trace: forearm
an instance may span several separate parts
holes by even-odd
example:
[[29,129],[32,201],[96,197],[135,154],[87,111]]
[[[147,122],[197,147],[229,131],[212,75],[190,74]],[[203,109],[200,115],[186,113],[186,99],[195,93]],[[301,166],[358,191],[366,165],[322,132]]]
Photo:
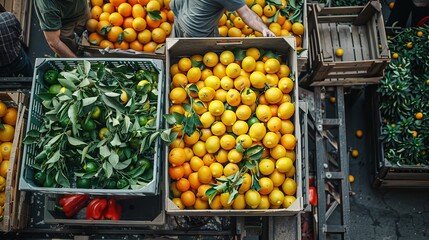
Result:
[[44,32],[45,36],[46,39],[49,46],[59,57],[68,58],[73,58],[77,57],[75,53],[72,51],[70,49],[66,44],[64,44],[59,37],[59,30],[57,34],[57,32]]
[[257,31],[261,32],[263,36],[268,37],[275,37],[275,34],[271,31],[269,29],[264,23],[261,18],[246,5],[237,10],[240,16],[246,24],[254,30]]

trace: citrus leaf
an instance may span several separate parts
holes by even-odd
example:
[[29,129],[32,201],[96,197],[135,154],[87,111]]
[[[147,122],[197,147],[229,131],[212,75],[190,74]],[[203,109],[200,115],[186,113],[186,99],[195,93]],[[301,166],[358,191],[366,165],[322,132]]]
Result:
[[147,13],[152,20],[162,20],[162,16],[159,14],[162,13],[158,10],[154,10],[156,11],[148,11]]
[[55,136],[47,143],[48,146],[52,146],[53,144],[57,143],[57,142],[63,135],[64,134],[60,134]]
[[131,163],[132,162],[131,159],[128,159],[122,162],[119,162],[115,165],[112,167],[117,170],[122,170],[128,167]]
[[61,150],[57,150],[45,164],[49,164],[58,162],[59,161],[61,156],[60,151]]
[[235,58],[235,60],[239,60],[237,61],[243,60],[246,56],[246,50],[242,49],[237,49],[239,48],[233,50],[233,51]]
[[82,163],[84,162],[89,149],[91,145],[92,144],[89,144],[83,148],[81,155],[81,163]]
[[69,136],[67,136],[68,140],[68,141],[71,145],[76,146],[86,145],[88,144],[76,138]]
[[106,26],[101,29],[101,34],[104,35],[105,35],[111,30],[112,26],[110,25],[108,26]]
[[105,176],[106,178],[110,178],[112,176],[113,172],[113,168],[111,164],[107,161],[105,161],[102,166],[103,170],[104,170]]
[[238,191],[236,189],[232,189],[232,192],[231,190],[230,195],[227,203],[229,204],[233,202],[232,201],[238,196]]
[[197,88],[196,84],[191,84],[191,85],[188,89],[189,91],[197,93],[199,92],[198,87]]
[[84,71],[85,75],[88,75],[89,71],[90,73],[91,67],[91,63],[89,61],[85,60],[84,61]]
[[115,100],[105,95],[101,95],[101,98],[105,104],[111,108],[112,108],[121,112],[121,113],[125,112],[125,107],[119,103],[115,98]]
[[210,205],[211,203],[216,196],[217,194],[217,190],[212,187],[213,188],[209,188],[207,191],[206,189],[205,196],[208,196],[208,201]]
[[117,153],[112,151],[110,157],[109,155],[109,159],[108,159],[113,168],[115,168],[115,167],[119,162],[119,157]]
[[83,107],[88,106],[96,102],[98,98],[99,97],[87,97],[89,98],[84,98],[82,101],[82,105]]
[[173,115],[175,120],[176,120],[176,123],[180,124],[184,123],[184,119],[187,118],[182,114],[175,112],[173,112],[172,115]]
[[175,117],[174,118],[173,114],[164,114],[163,116],[167,122],[168,124],[172,125],[177,123],[177,121]]
[[118,134],[116,132],[112,141],[110,143],[113,147],[118,146],[120,146],[122,142],[121,141]]
[[61,186],[65,188],[69,188],[70,187],[70,183],[68,179],[64,174],[62,170],[61,170],[57,172],[55,178],[56,182],[61,185]]
[[104,145],[103,147],[102,145],[99,149],[99,153],[101,157],[102,156],[104,158],[105,158],[109,157],[111,153],[108,147]]

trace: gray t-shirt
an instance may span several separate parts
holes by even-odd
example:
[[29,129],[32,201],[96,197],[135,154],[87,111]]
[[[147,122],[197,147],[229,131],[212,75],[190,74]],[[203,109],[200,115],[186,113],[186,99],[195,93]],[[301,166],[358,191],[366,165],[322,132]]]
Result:
[[225,9],[229,11],[235,11],[245,5],[244,0],[172,0],[170,4],[171,8],[175,15],[175,27],[181,28],[178,31],[184,32],[186,37],[201,37],[218,36],[218,23]]

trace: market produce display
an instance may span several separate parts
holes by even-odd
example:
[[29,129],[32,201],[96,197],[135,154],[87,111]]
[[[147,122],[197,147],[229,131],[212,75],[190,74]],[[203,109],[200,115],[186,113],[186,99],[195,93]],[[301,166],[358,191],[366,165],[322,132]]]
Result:
[[7,177],[14,177],[7,175],[9,166],[9,160],[11,156],[13,142],[15,137],[15,128],[17,120],[17,109],[11,106],[0,100],[0,221],[3,220],[4,205],[6,201],[6,197],[5,193],[6,187],[6,182]]
[[174,15],[169,6],[169,0],[112,0],[108,1],[100,0],[91,0],[91,17],[86,24],[86,28],[89,32],[88,41],[93,45],[99,46],[102,48],[119,49],[123,50],[132,49],[137,51],[154,52],[159,45],[165,43],[165,39],[170,35],[174,19]]
[[[304,7],[303,5],[304,1],[298,1],[294,0],[290,1],[282,0],[245,0],[246,4],[256,13],[276,36],[295,36],[297,47],[301,48],[302,37],[304,33],[303,16]],[[261,33],[254,30],[245,24],[243,20],[237,12],[230,12],[226,11],[220,20],[218,26],[220,36],[225,37],[262,37]]]
[[[80,60],[72,67],[65,61],[61,61],[65,68],[60,72],[55,69],[51,69],[39,73],[43,76],[35,80],[44,82],[45,88],[40,90],[35,97],[43,104],[42,123],[38,128],[29,131],[24,141],[26,144],[35,145],[35,151],[27,153],[29,158],[34,159],[31,166],[34,170],[33,181],[37,186],[48,188],[127,189],[138,190],[142,189],[154,178],[153,169],[158,160],[154,159],[156,142],[160,134],[163,139],[168,139],[168,132],[159,129],[159,118],[157,109],[159,102],[158,82],[159,73],[150,61],[124,61],[120,62],[111,60],[86,61]],[[35,114],[33,102],[32,114]]]
[[289,94],[294,88],[294,80],[289,68],[279,55],[271,51],[255,48],[226,50],[219,53],[211,52],[181,58],[170,67],[171,81],[169,114],[165,115],[167,122],[173,126],[173,131],[177,137],[170,146],[167,158],[169,163],[168,173],[171,180],[170,189],[170,198],[181,209],[239,209],[250,208],[254,209],[287,208],[296,200],[295,196],[297,185],[295,181],[295,151],[296,139],[294,135],[294,123],[291,121],[295,111],[295,106]]
[[429,61],[427,54],[429,51],[429,25],[422,28],[406,28],[396,34],[396,36],[389,38],[389,45],[392,56],[392,60],[385,72],[385,77],[380,83],[378,91],[381,97],[381,102],[380,109],[382,121],[382,132],[381,136],[384,146],[384,157],[393,164],[404,165],[425,165],[429,164],[429,85]]

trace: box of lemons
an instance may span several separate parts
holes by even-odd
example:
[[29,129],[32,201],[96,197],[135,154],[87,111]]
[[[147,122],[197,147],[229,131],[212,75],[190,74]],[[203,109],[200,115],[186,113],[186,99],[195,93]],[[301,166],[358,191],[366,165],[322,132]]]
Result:
[[308,177],[303,170],[299,108],[297,104],[298,94],[296,83],[297,66],[293,38],[277,39],[240,38],[236,41],[231,39],[167,39],[167,85],[165,99],[165,124],[170,127],[174,127],[175,139],[172,144],[164,147],[165,157],[165,188],[169,195],[165,202],[167,214],[175,215],[224,215],[228,216],[241,215],[294,215],[303,209],[306,191],[302,181]]
[[151,59],[122,59],[118,58],[100,59],[37,59],[31,95],[27,132],[24,148],[24,156],[25,166],[21,171],[20,189],[50,193],[71,193],[76,192],[94,194],[138,195],[155,194],[159,192],[159,178],[161,135],[164,142],[169,140],[169,132],[161,127],[162,103],[165,92],[161,90],[164,85],[164,65],[161,60]]
[[0,205],[1,209],[0,214],[4,219],[0,223],[0,231],[6,232],[24,227],[24,226],[17,224],[16,218],[24,217],[27,213],[25,210],[21,215],[17,210],[26,204],[19,202],[23,193],[17,192],[18,186],[15,185],[19,178],[19,174],[20,162],[16,159],[19,159],[21,155],[21,150],[22,138],[24,131],[24,113],[26,110],[27,97],[24,93],[15,91],[1,91],[0,94],[0,175]]

